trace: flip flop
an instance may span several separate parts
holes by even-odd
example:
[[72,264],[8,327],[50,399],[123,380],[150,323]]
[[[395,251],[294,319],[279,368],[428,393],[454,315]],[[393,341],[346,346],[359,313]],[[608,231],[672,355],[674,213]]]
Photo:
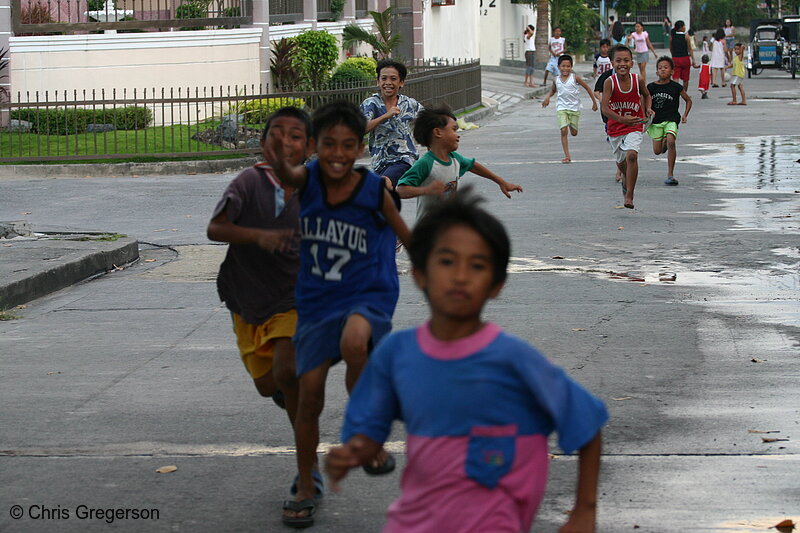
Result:
[[[324,496],[324,481],[321,474],[319,470],[312,470],[312,476],[314,483],[316,492],[314,500],[318,500]],[[296,475],[290,488],[290,495],[297,495],[297,484],[299,480],[299,475],[300,474]]]
[[366,464],[362,466],[363,470],[369,475],[375,476],[384,475],[388,474],[394,471],[396,466],[396,462],[393,456],[387,452],[387,457],[385,461],[381,464],[377,466],[373,466],[370,464]]
[[284,514],[281,521],[287,526],[298,529],[310,527],[314,524],[314,516],[317,506],[317,502],[313,499],[307,499],[301,501],[285,500],[282,507],[283,511],[290,511],[297,513],[307,510],[307,515],[302,517],[291,517]]
[[634,204],[623,204],[625,208],[630,209],[634,209]]
[[739,105],[735,102],[728,102],[727,105]]

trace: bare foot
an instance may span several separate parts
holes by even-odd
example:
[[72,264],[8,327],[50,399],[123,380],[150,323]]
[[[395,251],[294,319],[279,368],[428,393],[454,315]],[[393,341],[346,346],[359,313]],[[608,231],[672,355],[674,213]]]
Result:
[[727,105],[738,105],[736,101],[731,101],[730,103],[729,101]]

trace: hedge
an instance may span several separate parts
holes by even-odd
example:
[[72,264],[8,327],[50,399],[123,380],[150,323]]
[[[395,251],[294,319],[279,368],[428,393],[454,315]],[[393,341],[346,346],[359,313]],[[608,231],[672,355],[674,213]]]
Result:
[[264,123],[269,115],[280,108],[290,106],[296,107],[301,109],[305,107],[306,103],[302,98],[267,98],[265,99],[249,100],[237,106],[231,108],[231,112],[244,115],[246,124],[260,124]]
[[128,106],[119,108],[101,109],[63,108],[32,108],[15,110],[11,112],[11,118],[31,122],[31,133],[51,135],[62,135],[84,133],[88,124],[113,124],[117,130],[133,130],[146,128],[152,120],[152,111],[145,107]]

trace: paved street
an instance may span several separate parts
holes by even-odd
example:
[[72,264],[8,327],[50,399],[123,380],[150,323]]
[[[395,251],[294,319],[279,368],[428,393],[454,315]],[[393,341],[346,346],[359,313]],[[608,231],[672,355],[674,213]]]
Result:
[[[696,104],[678,139],[677,187],[665,187],[666,161],[643,142],[634,210],[625,210],[600,119],[585,100],[579,137],[569,138],[573,164],[563,164],[554,106],[542,110],[539,100],[524,100],[462,135],[461,151],[526,190],[507,201],[490,182],[468,175],[513,237],[512,271],[502,296],[487,309],[486,317],[534,344],[607,403],[612,417],[605,431],[598,532],[761,532],[788,517],[800,523],[800,305],[800,163],[800,85],[784,73],[767,73],[746,81],[749,106],[729,107],[730,91],[721,87],[700,101],[694,70],[690,93]],[[117,531],[290,531],[280,524],[280,506],[294,474],[293,439],[282,411],[256,393],[239,360],[227,311],[219,304],[213,280],[225,248],[205,239],[206,220],[232,174],[0,180],[0,220],[28,220],[32,225],[123,233],[140,241],[140,262],[40,299],[15,312],[20,318],[0,325],[0,531],[104,531],[112,528],[103,518],[86,518],[86,509],[147,509],[150,516],[115,520]],[[386,507],[398,493],[399,473],[378,480],[354,471],[339,494],[326,494],[313,532],[379,532]],[[533,531],[556,532],[572,502],[577,462],[572,456],[554,456],[548,490]],[[331,374],[321,432],[323,445],[336,443],[346,395],[341,364]],[[408,261],[401,256],[401,292],[394,328],[414,327],[427,314],[425,303],[407,275]],[[401,453],[404,432],[397,425],[389,447]],[[515,84],[515,76],[492,74],[494,85]],[[413,221],[414,205],[404,202],[404,218]],[[22,506],[23,518],[12,519],[13,505]],[[176,472],[159,474],[156,468],[177,465]]]

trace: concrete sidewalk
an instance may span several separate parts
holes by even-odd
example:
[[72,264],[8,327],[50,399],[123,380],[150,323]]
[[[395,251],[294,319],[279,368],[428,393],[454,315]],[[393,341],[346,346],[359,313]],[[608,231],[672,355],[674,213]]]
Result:
[[70,231],[66,229],[40,228],[33,232],[26,222],[0,222],[0,311],[14,307],[133,262],[139,258],[138,244],[136,240],[123,235],[91,231]]

